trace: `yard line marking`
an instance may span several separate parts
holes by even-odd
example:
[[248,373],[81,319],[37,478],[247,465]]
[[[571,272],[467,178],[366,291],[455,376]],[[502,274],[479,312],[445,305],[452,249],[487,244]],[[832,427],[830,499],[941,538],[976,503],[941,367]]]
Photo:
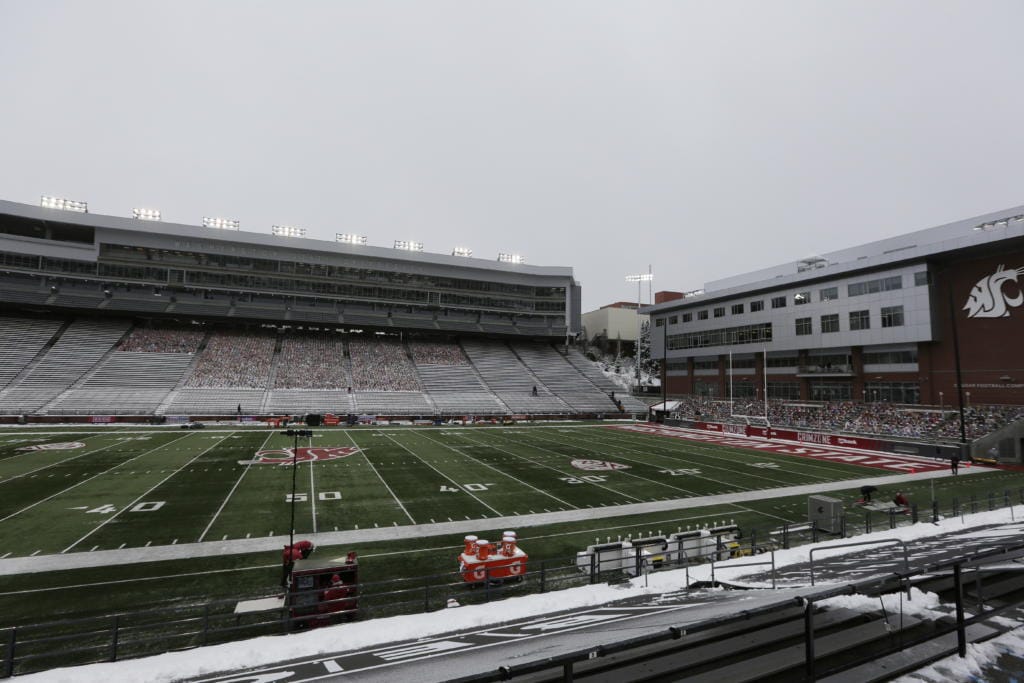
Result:
[[[568,472],[553,466],[545,464],[541,462],[490,444],[486,444],[494,449],[543,468],[549,469],[566,476],[576,476],[575,472]],[[587,484],[593,486],[603,489],[613,494],[626,497],[637,502],[644,502],[640,499],[629,495],[612,488],[593,482],[588,481]],[[552,451],[536,446],[530,446],[539,450]],[[482,443],[478,441],[473,442],[479,445]],[[564,504],[571,505],[569,502]],[[503,436],[501,438],[508,438]]]
[[[456,482],[403,444],[399,442],[390,435],[385,435],[388,439],[412,455],[423,464],[427,465],[430,468],[457,487],[461,488]],[[502,516],[502,513],[482,500],[471,491],[463,489],[467,494],[479,503],[499,516]]]
[[[218,509],[214,514],[210,521],[199,537],[197,542],[202,542],[204,538],[223,510],[231,498],[233,494],[252,465],[251,461],[245,467],[233,486]],[[265,440],[258,450],[263,450],[274,432],[270,432]]]
[[10,554],[12,553],[8,552],[1,556],[0,555],[0,559],[5,559],[10,556]]
[[144,547],[148,547],[150,546],[152,542],[151,540],[147,540],[147,541]]
[[461,449],[446,443],[437,441],[426,434],[423,433],[419,435],[427,439],[445,447],[490,469],[537,492],[545,495],[557,501],[574,509],[579,509],[578,507],[566,501],[560,499],[551,493],[536,487],[501,470],[466,453]]
[[146,491],[119,511],[103,521],[82,537],[60,552],[65,553],[121,515],[121,513],[142,501],[153,491],[157,489],[178,472],[183,470],[216,446],[215,443],[195,456],[186,463]]
[[365,458],[367,463],[395,501],[409,519],[412,524],[418,524],[408,511],[397,496],[377,470],[358,444],[351,435],[348,430],[344,430],[344,434],[347,436],[354,446],[360,449],[360,453]]
[[121,549],[125,547],[126,543],[122,543],[118,548],[119,549]]
[[[311,505],[312,533],[317,534],[316,499],[315,485],[314,478],[314,468],[313,466],[315,461],[311,460],[309,463],[310,485],[310,493],[309,498]],[[312,448],[312,437],[308,437],[308,446]]]
[[[0,518],[0,522],[5,521],[40,504],[59,496],[108,472],[127,463],[152,453],[155,451],[170,445],[184,437],[180,437],[165,444],[155,447],[128,460],[112,466],[106,470],[81,481],[38,501],[12,513],[4,518]],[[70,474],[65,476],[71,476]]]
[[37,550],[30,555],[30,556],[34,556],[38,555],[41,551],[42,550]]

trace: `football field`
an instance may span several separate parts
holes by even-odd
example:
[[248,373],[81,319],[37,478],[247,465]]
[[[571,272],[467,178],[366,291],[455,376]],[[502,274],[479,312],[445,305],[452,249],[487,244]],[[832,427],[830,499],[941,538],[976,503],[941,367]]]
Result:
[[[313,438],[300,438],[293,468],[294,439],[274,430],[238,425],[191,431],[164,428],[72,431],[13,430],[0,434],[0,558],[288,535],[291,518],[294,476],[295,532],[300,535],[347,530],[427,524],[617,506],[864,478],[924,465],[897,465],[888,472],[879,470],[880,458],[811,448],[777,447],[754,450],[688,433],[636,425],[554,425],[548,426],[313,429]],[[777,520],[801,522],[802,509]]]

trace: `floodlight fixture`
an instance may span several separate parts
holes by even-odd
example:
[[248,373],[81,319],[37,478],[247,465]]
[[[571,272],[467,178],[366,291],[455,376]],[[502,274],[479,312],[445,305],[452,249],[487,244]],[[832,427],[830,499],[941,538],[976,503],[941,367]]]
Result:
[[625,279],[628,282],[636,282],[653,281],[653,273],[642,273],[644,274],[630,275],[626,276]]
[[525,263],[525,259],[522,255],[518,254],[506,253],[499,253],[497,260],[500,262],[516,264],[521,264]]
[[133,208],[132,212],[133,218],[141,220],[160,221],[161,219],[161,212],[155,209],[139,208]]
[[240,230],[240,221],[236,220],[217,217],[203,217],[203,227],[230,230]]
[[336,233],[336,242],[357,245],[367,245],[367,237],[365,236],[354,234],[348,234]]
[[300,227],[285,225],[272,225],[272,234],[277,236],[294,237],[305,237],[307,229]]
[[424,246],[421,242],[402,240],[394,240],[394,248],[397,249],[420,252],[423,251]]
[[471,249],[464,247],[455,247],[452,252],[453,256],[467,257],[471,257],[473,253]]
[[87,202],[70,200],[69,199],[43,195],[40,204],[43,208],[49,208],[75,212],[84,213],[88,213]]

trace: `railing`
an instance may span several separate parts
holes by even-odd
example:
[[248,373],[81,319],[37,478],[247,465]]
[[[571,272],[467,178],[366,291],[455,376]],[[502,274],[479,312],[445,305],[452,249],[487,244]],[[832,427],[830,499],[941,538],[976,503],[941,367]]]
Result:
[[[125,659],[305,629],[311,621],[361,619],[430,612],[446,608],[453,597],[460,605],[480,604],[532,593],[542,593],[603,582],[614,582],[663,570],[685,569],[684,589],[707,585],[691,581],[689,567],[699,564],[710,564],[712,584],[718,582],[716,566],[729,558],[767,556],[765,560],[746,562],[742,566],[768,566],[774,588],[776,571],[774,551],[817,542],[823,538],[843,538],[871,533],[876,526],[888,528],[918,522],[916,506],[910,515],[871,511],[844,519],[838,534],[827,534],[814,524],[784,525],[771,530],[751,530],[731,542],[727,531],[702,538],[702,551],[682,545],[676,550],[656,550],[662,560],[655,562],[643,554],[644,546],[634,547],[627,557],[603,562],[600,553],[591,553],[581,567],[578,557],[530,560],[527,570],[513,581],[495,581],[487,574],[484,580],[469,585],[460,571],[424,576],[358,584],[358,607],[353,611],[293,615],[287,606],[242,614],[234,611],[240,599],[268,597],[251,595],[199,604],[92,616],[0,628],[0,678],[58,667]],[[1009,506],[1013,519],[1013,504],[1024,504],[1024,488],[979,496],[972,494],[966,502],[954,497],[948,511],[951,516]],[[937,521],[941,515],[938,502],[931,503],[929,521]],[[904,545],[904,567],[907,572],[912,548]],[[652,534],[625,540],[651,541]],[[854,545],[877,544],[868,540]]]

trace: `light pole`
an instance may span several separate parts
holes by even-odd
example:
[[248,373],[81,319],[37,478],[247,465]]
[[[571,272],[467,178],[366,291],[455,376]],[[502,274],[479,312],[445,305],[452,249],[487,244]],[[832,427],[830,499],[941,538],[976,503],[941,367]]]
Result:
[[642,292],[642,282],[651,282],[653,279],[653,274],[650,272],[634,275],[629,275],[625,278],[627,282],[636,282],[638,287],[637,308],[637,336],[635,348],[636,384],[636,389],[639,394],[640,388],[640,350],[642,331],[642,322],[640,316],[640,311]]
[[[289,534],[289,547],[294,547],[295,510],[296,494],[297,466],[297,461],[298,441],[300,437],[307,437],[312,438],[313,434],[311,430],[297,429],[290,429],[279,433],[286,436],[293,436],[294,440],[292,470],[291,516]],[[289,576],[291,572],[291,565],[288,569]],[[289,566],[294,562],[289,559]]]

